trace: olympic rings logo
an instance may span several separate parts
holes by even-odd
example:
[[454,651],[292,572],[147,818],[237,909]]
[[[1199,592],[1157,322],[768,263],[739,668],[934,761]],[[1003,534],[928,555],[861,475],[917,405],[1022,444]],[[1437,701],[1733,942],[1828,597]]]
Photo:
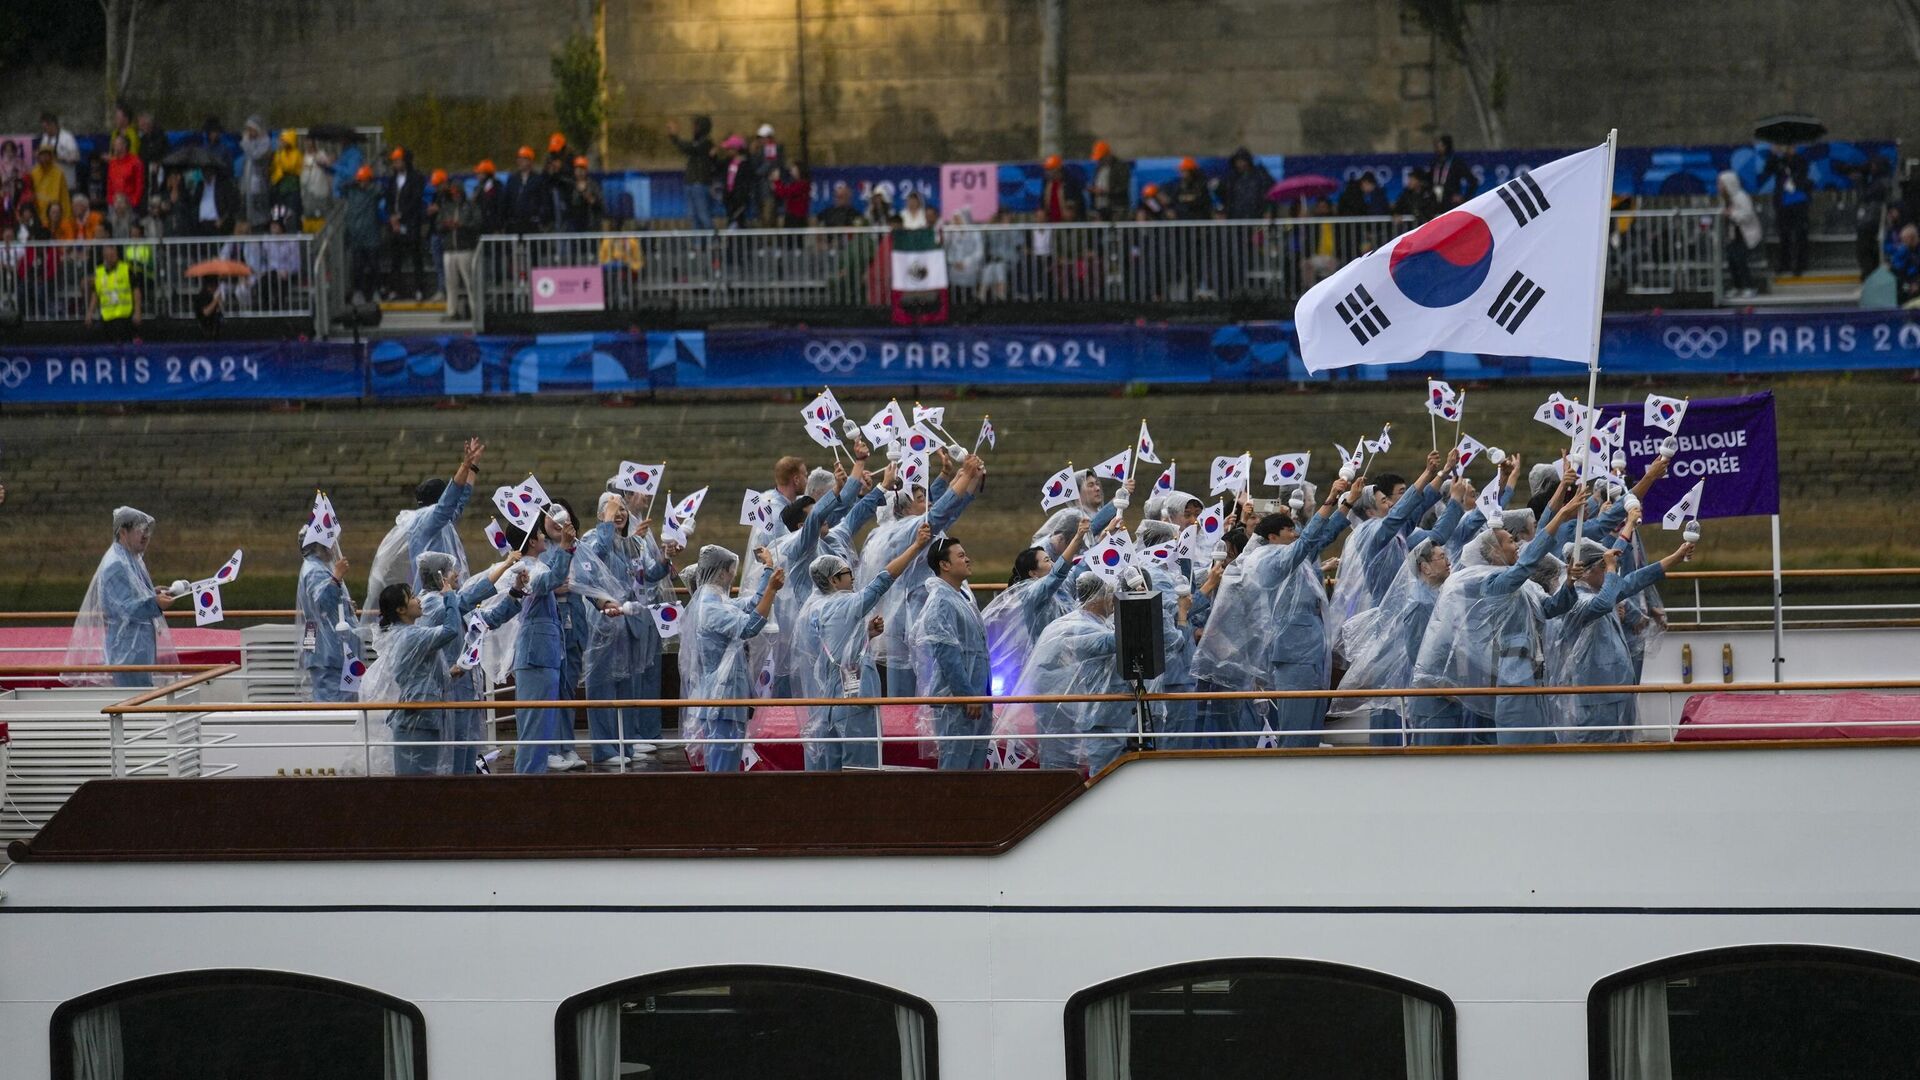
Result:
[[866,359],[867,349],[865,343],[833,340],[821,341],[808,341],[804,348],[804,358],[822,374],[849,374]]
[[0,385],[8,389],[14,389],[23,385],[32,375],[32,363],[24,358],[14,358],[0,365]]
[[1726,329],[1717,326],[1708,328],[1690,327],[1669,327],[1663,335],[1663,343],[1679,359],[1710,359],[1726,346],[1729,340]]

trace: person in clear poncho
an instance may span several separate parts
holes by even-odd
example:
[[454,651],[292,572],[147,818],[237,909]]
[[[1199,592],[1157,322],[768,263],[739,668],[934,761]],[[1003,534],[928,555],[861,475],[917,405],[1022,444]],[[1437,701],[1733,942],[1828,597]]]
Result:
[[850,494],[842,498],[843,516],[828,529],[819,541],[820,553],[833,555],[845,561],[858,578],[860,567],[860,548],[854,538],[870,523],[874,522],[880,509],[890,494],[894,479],[895,467],[889,465],[878,483],[873,483],[865,492],[849,503]]
[[[1509,512],[1466,545],[1461,560],[1441,588],[1414,663],[1411,686],[1426,689],[1540,685],[1544,670],[1544,623],[1555,607],[1535,580],[1558,526],[1577,511],[1571,500],[1522,547],[1508,528],[1522,525],[1521,512]],[[1436,695],[1408,698],[1407,713],[1415,745],[1462,745],[1476,741],[1522,744],[1550,741],[1548,733],[1529,729],[1547,726],[1543,698],[1528,695],[1451,697]],[[1469,732],[1472,728],[1491,729],[1492,739]]]
[[[104,553],[79,608],[64,659],[65,666],[178,664],[178,656],[167,627],[163,610],[177,599],[171,590],[155,587],[143,559],[152,538],[155,519],[139,510],[122,505],[112,515],[113,542]],[[60,677],[66,685],[109,685],[138,688],[154,686],[154,677],[149,672],[68,672]]]
[[299,663],[312,701],[321,702],[344,702],[358,699],[358,691],[341,689],[343,665],[356,653],[358,623],[344,578],[350,564],[335,546],[315,543],[302,548],[303,559],[296,586],[296,631],[299,635]]
[[[1617,569],[1627,543],[1604,545],[1588,537],[1579,541],[1561,591],[1565,611],[1556,622],[1556,644],[1552,658],[1552,683],[1565,686],[1622,686],[1638,684],[1622,610],[1629,599],[1660,581],[1671,568],[1692,553],[1695,545],[1685,542],[1664,558],[1623,575]],[[1555,714],[1563,727],[1558,739],[1563,742],[1631,742],[1635,715],[1630,692],[1557,696]]]
[[[922,521],[931,526],[936,537],[950,529],[970,504],[987,470],[977,454],[964,461],[948,490],[929,508],[927,491],[906,486],[889,494],[892,518],[873,528],[863,546],[856,577],[856,585],[863,588],[873,575],[910,544]],[[923,561],[914,561],[882,598],[880,610],[885,629],[871,644],[888,696],[915,696],[916,662],[908,642],[908,635],[932,589],[933,570]]]
[[485,445],[477,438],[469,438],[463,446],[461,461],[450,482],[440,478],[429,478],[415,488],[416,508],[396,515],[395,524],[379,544],[370,571],[366,597],[377,600],[387,584],[403,580],[419,589],[420,583],[415,575],[419,558],[429,550],[452,554],[463,579],[467,576],[468,561],[456,527],[472,495],[472,486]]
[[[1329,639],[1325,626],[1326,595],[1317,563],[1318,557],[1348,525],[1345,497],[1355,488],[1342,479],[1330,487],[1328,497],[1302,530],[1288,513],[1273,513],[1255,523],[1254,542],[1229,565],[1215,594],[1212,611],[1195,651],[1194,674],[1221,689],[1230,691],[1327,689],[1330,679]],[[1223,710],[1229,730],[1248,734],[1218,737],[1216,747],[1254,746],[1262,729],[1289,733],[1280,742],[1287,747],[1314,746],[1325,717],[1326,699],[1298,698],[1264,702],[1237,702]]]
[[[1190,626],[1195,594],[1190,576],[1182,573],[1177,563],[1143,559],[1137,566],[1145,575],[1147,587],[1160,595],[1163,611],[1163,674],[1146,684],[1149,691],[1161,693],[1190,692],[1196,690],[1193,662],[1196,640]],[[1155,731],[1189,733],[1197,731],[1197,701],[1155,701],[1150,708]],[[1142,521],[1134,538],[1143,551],[1178,539],[1173,523],[1162,520]],[[1158,743],[1163,749],[1198,749],[1198,740],[1181,739]]]
[[[1452,568],[1445,547],[1428,539],[1407,552],[1398,575],[1379,605],[1348,622],[1349,663],[1341,689],[1387,689],[1409,687],[1416,658],[1440,591]],[[1407,743],[1402,729],[1405,706],[1401,698],[1341,699],[1337,707],[1342,712],[1367,714],[1371,746],[1399,746]]]
[[[659,698],[662,643],[648,606],[655,585],[670,579],[678,546],[668,542],[663,549],[649,544],[647,522],[635,516],[645,497],[608,491],[599,496],[596,527],[576,546],[571,572],[577,592],[618,608],[618,615],[589,619],[584,656],[585,694],[591,700]],[[620,766],[639,756],[654,753],[661,723],[658,707],[589,708],[588,717],[592,761]]]
[[[562,543],[549,545],[545,513],[538,513],[529,533],[504,525],[512,549],[523,553],[510,593],[519,603],[520,608],[512,664],[516,701],[552,701],[564,697],[562,681],[567,655],[558,589],[567,584],[572,558],[571,548],[576,545],[571,524],[560,529]],[[571,714],[557,708],[517,706],[516,711],[515,772],[529,774],[573,767],[563,752],[571,752],[572,732]]]
[[[408,583],[398,582],[383,588],[378,605],[380,626],[383,634],[379,664],[394,690],[394,700],[402,702],[445,702],[452,681],[466,673],[458,665],[448,666],[443,650],[460,642],[463,630],[456,604],[442,603],[434,620],[425,618],[423,600]],[[445,752],[441,745],[415,745],[440,743],[446,736],[444,710],[392,710],[387,721],[393,736],[393,767],[395,775],[430,775],[444,770]],[[442,594],[452,594],[451,582],[441,585]]]
[[1439,452],[1429,452],[1422,472],[1410,486],[1396,474],[1384,474],[1360,490],[1354,500],[1353,528],[1342,550],[1337,577],[1325,620],[1330,643],[1344,655],[1341,631],[1346,621],[1377,605],[1400,567],[1407,545],[1406,536],[1429,507],[1443,495],[1444,478],[1457,458],[1457,451],[1449,451],[1445,470]]
[[[807,569],[814,591],[794,618],[792,645],[793,678],[803,696],[816,698],[880,697],[879,677],[867,651],[867,642],[880,631],[880,617],[872,614],[886,592],[933,540],[931,527],[923,521],[910,545],[856,592],[853,571],[839,555],[818,555]],[[806,743],[803,749],[807,771],[834,771],[846,767],[876,767],[881,763],[874,739],[878,733],[876,708],[864,705],[808,705],[801,732],[808,739],[834,737],[860,739],[856,742]]]
[[[1070,521],[1072,514],[1092,520],[1112,506],[1106,500],[1101,481],[1088,470],[1081,470],[1075,474],[1079,497],[1077,502],[1054,512],[1032,536],[1029,546],[1044,546],[1052,538],[1064,532],[1070,536],[1073,526]],[[1096,535],[1112,518],[1110,513],[1091,528]]]
[[[732,598],[727,595],[739,569],[739,556],[715,544],[701,547],[695,565],[685,573],[692,595],[685,610],[681,633],[680,668],[683,699],[734,700],[739,704],[690,706],[682,708],[682,737],[694,740],[737,740],[745,737],[752,681],[745,643],[764,629],[786,572],[777,566],[768,576],[762,593]],[[740,771],[744,744],[736,742],[689,743],[688,757],[710,772]]]
[[1066,593],[1075,558],[1083,546],[1090,527],[1086,518],[1077,514],[1063,522],[1071,531],[1057,549],[1051,544],[1026,548],[1016,557],[1008,586],[990,601],[980,614],[987,632],[992,683],[997,692],[1017,685],[1034,642],[1054,620],[1065,614],[1070,607]]
[[[923,603],[908,636],[920,697],[984,697],[991,693],[985,625],[966,585],[973,563],[964,548],[955,538],[937,540],[928,547],[924,562],[932,574]],[[989,747],[987,739],[959,739],[955,737],[984,736],[992,730],[992,709],[984,704],[957,704],[923,705],[919,711],[938,738],[938,764],[941,769],[979,770],[985,768]]]
[[[867,477],[864,467],[857,464],[855,476],[829,474],[829,485],[817,499],[804,494],[780,512],[781,532],[764,552],[765,564],[785,570],[787,585],[779,592],[769,626],[754,640],[748,651],[755,675],[756,696],[792,697],[791,627],[802,605],[812,596],[813,582],[808,570],[818,552],[821,538],[829,525],[840,517],[844,503],[838,484],[851,483],[855,485],[844,498],[853,499],[862,495]],[[764,584],[764,572],[749,578],[749,591]]]
[[[1117,636],[1112,621],[1115,602],[1115,586],[1104,577],[1089,571],[1074,580],[1075,607],[1047,626],[1033,644],[1032,655],[1012,696],[1107,694],[1124,694],[1130,691],[1117,669]],[[1003,709],[993,725],[995,734],[1002,737],[1004,763],[1011,768],[1037,756],[1041,768],[1099,772],[1127,749],[1125,734],[1136,729],[1135,706],[1130,702],[1082,702],[1015,703]]]
[[[450,672],[445,701],[485,701],[490,688],[484,666],[465,667],[461,662],[469,617],[477,612],[479,620],[490,630],[499,628],[520,612],[519,602],[511,595],[496,596],[498,582],[521,560],[517,551],[470,579],[462,581],[455,557],[444,552],[423,553],[415,575],[422,581],[424,591],[419,595],[422,622],[437,625],[447,620],[443,608],[453,609],[453,620],[461,629],[461,636],[440,646],[440,660]],[[435,771],[456,776],[476,771],[476,761],[486,742],[486,709],[445,709],[442,716],[442,738],[447,742]]]

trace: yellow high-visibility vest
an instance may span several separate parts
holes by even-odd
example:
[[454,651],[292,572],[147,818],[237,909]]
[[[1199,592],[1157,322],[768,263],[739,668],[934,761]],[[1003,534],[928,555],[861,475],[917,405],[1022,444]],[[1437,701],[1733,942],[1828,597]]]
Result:
[[124,260],[111,269],[103,265],[95,268],[95,284],[100,306],[100,314],[103,321],[109,321],[131,317],[133,310],[133,296],[129,265]]

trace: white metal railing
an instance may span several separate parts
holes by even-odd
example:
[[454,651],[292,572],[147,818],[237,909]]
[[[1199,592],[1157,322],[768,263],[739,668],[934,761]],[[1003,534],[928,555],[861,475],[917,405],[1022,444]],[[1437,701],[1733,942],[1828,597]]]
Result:
[[[1051,224],[941,224],[936,238],[948,257],[949,297],[954,305],[1045,304],[1177,305],[1245,301],[1290,303],[1340,266],[1406,232],[1411,222],[1389,217],[1303,217],[1275,219]],[[534,313],[531,270],[544,267],[595,268],[602,274],[607,311],[619,312],[885,308],[890,302],[892,234],[887,229],[863,227],[553,234],[484,237],[476,258],[482,317]],[[1620,291],[1644,296],[1715,291],[1719,281],[1721,241],[1715,210],[1669,208],[1613,212],[1609,246],[1609,281]]]
[[77,322],[86,319],[95,287],[95,267],[101,265],[105,248],[118,248],[131,269],[133,284],[140,290],[142,318],[193,319],[200,315],[202,279],[187,275],[193,266],[212,260],[231,260],[249,267],[252,276],[215,280],[220,312],[227,318],[311,318],[314,310],[313,236],[303,234],[185,238],[73,241],[0,241],[0,291],[10,292],[25,322],[39,323]]

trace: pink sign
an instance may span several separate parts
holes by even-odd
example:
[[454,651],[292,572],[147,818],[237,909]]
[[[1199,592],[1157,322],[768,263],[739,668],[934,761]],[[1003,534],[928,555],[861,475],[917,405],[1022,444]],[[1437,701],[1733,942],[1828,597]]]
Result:
[[990,222],[998,212],[998,165],[993,163],[972,163],[968,164],[943,164],[940,168],[940,206],[943,219],[952,221],[960,210],[965,210],[972,222],[981,223]]
[[531,307],[534,312],[600,311],[605,309],[603,278],[599,266],[563,266],[531,269],[530,276],[532,298]]

